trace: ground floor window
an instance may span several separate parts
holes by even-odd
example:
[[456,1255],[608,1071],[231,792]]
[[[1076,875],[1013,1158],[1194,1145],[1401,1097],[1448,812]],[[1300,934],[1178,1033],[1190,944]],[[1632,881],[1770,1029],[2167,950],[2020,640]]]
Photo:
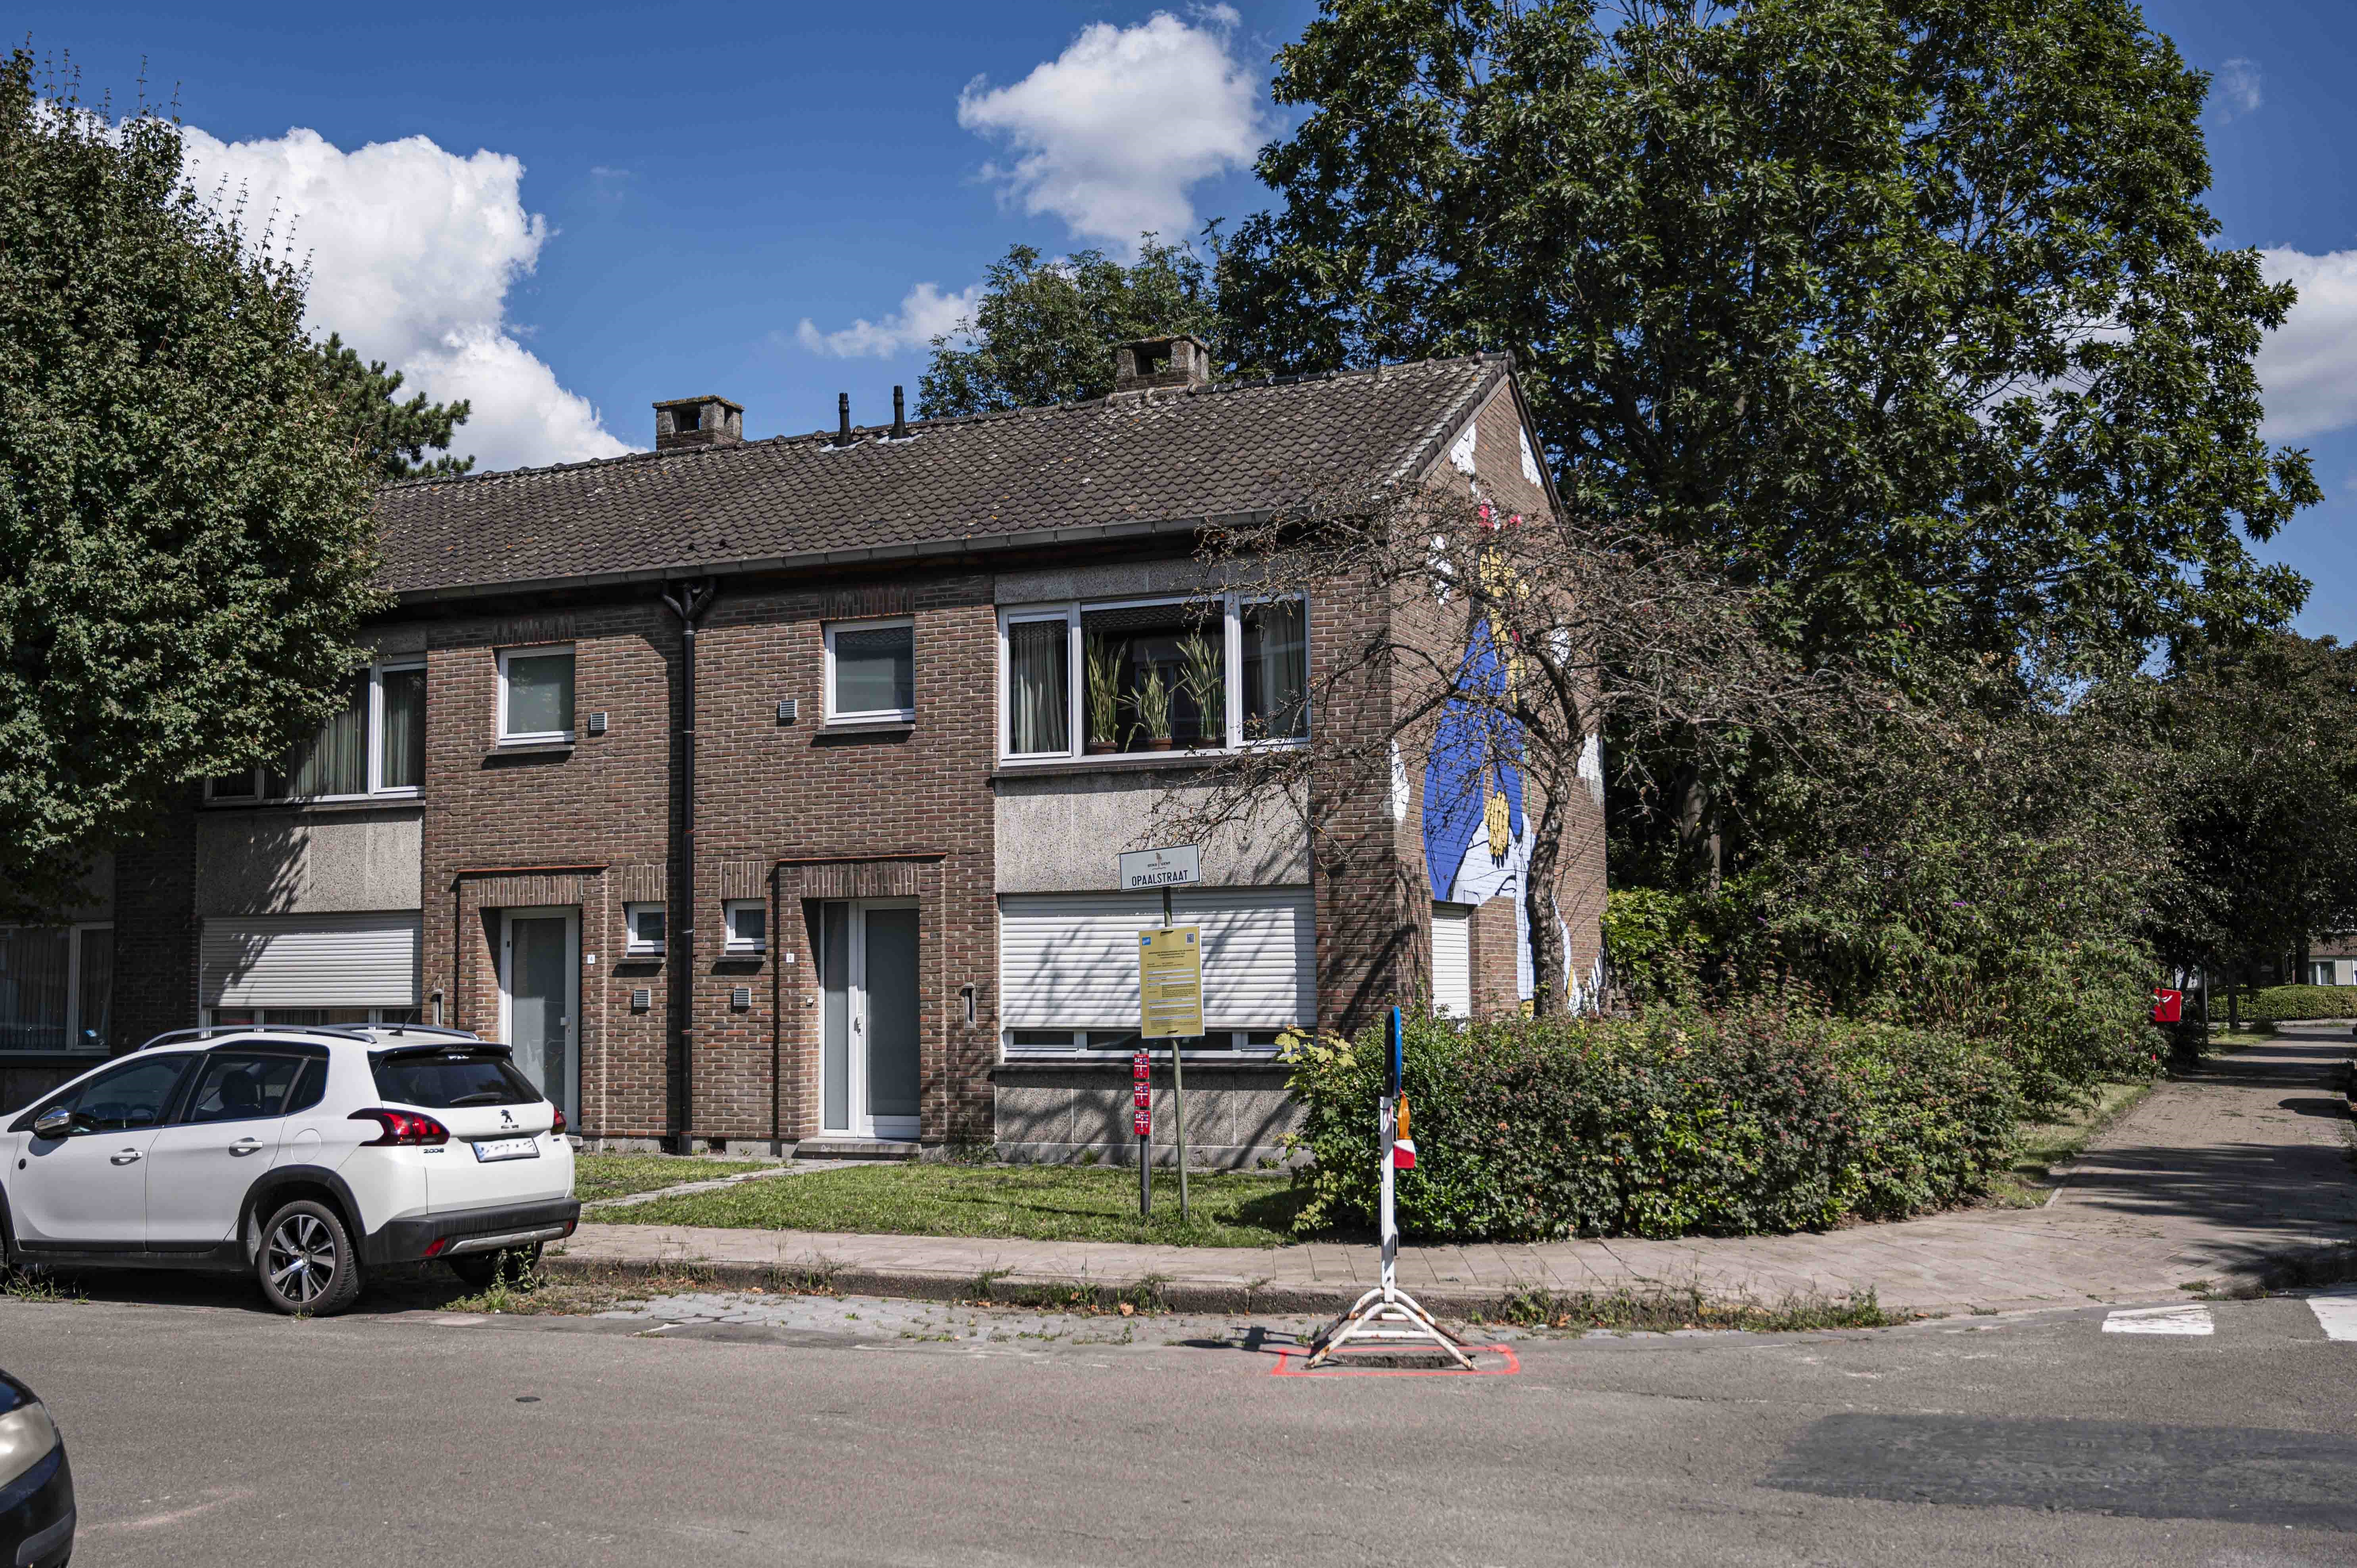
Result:
[[69,926],[0,928],[0,1052],[21,1052],[106,1054],[109,1046],[113,961],[113,928],[101,923]]
[[206,1010],[204,1023],[211,1026],[277,1026],[419,1024],[419,1011],[416,1007],[334,1008],[305,1007],[278,1007],[274,1008],[215,1008]]
[[1219,1031],[1187,1038],[1145,1040],[1135,1029],[1054,1029],[1027,1028],[1007,1030],[1006,1047],[1012,1055],[1063,1053],[1132,1053],[1142,1047],[1161,1052],[1175,1044],[1191,1055],[1202,1051],[1233,1051],[1272,1056],[1278,1050],[1281,1030],[1248,1030]]
[[[1139,1048],[1138,932],[1162,924],[1162,898],[1146,893],[1002,895],[999,903],[1000,993],[1005,1050],[1011,1056],[1125,1053]],[[1174,897],[1173,924],[1199,927],[1202,933],[1204,1035],[1181,1043],[1187,1050],[1274,1053],[1284,1030],[1315,1025],[1317,1003],[1315,918],[1308,889],[1293,887],[1205,888],[1181,890]]]

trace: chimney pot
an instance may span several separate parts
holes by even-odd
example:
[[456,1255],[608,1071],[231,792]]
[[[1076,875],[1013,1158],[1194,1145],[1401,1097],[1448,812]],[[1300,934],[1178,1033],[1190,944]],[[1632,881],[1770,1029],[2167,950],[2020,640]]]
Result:
[[1211,383],[1210,352],[1206,345],[1189,334],[1130,341],[1117,346],[1114,387],[1116,393],[1163,388],[1200,388]]
[[893,421],[890,438],[897,441],[908,439],[905,416],[903,386],[896,384],[893,389]]
[[848,392],[838,393],[839,433],[835,445],[839,446],[848,446],[853,442],[849,399]]
[[690,446],[714,446],[734,445],[742,441],[742,406],[715,394],[699,397],[663,401],[653,404],[656,415],[656,446],[658,451]]

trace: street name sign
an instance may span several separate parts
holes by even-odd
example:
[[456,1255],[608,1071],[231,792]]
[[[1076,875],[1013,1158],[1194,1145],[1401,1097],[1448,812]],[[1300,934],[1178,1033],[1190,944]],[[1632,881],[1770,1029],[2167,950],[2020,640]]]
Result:
[[1123,891],[1135,891],[1200,883],[1200,851],[1198,845],[1182,845],[1119,854],[1119,874]]

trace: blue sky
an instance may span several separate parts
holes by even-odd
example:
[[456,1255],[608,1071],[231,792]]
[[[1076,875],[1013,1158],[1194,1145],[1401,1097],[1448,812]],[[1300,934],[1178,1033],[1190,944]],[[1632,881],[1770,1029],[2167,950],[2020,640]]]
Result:
[[[1054,253],[1089,243],[1116,249],[1144,221],[1174,235],[1262,204],[1243,163],[1278,122],[1265,95],[1268,57],[1314,14],[1307,2],[1156,6],[1058,0],[983,6],[907,0],[894,6],[359,6],[296,14],[244,5],[33,0],[15,25],[40,53],[70,52],[89,93],[177,102],[205,172],[253,191],[256,210],[299,211],[297,243],[316,258],[315,315],[437,396],[472,395],[479,410],[462,442],[496,466],[570,459],[651,443],[653,399],[715,392],[745,404],[751,436],[831,425],[838,390],[864,421],[888,417],[890,385],[917,383],[928,329],[946,324],[986,263],[1018,240]],[[2224,240],[2266,248],[2271,270],[2304,283],[2304,306],[2263,360],[2276,433],[2313,451],[2329,499],[2266,548],[2317,583],[2302,629],[2357,637],[2357,99],[2343,90],[2357,61],[2357,9],[2254,0],[2230,6],[2156,0],[2147,16],[2219,81],[2208,119]]]

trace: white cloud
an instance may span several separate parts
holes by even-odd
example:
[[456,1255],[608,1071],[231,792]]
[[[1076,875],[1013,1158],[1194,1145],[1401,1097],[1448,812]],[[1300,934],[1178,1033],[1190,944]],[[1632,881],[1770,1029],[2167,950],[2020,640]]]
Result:
[[2314,255],[2279,247],[2260,252],[2263,270],[2270,282],[2295,284],[2299,295],[2283,328],[2267,336],[2255,362],[2268,410],[2265,434],[2274,440],[2294,440],[2357,424],[2357,250]]
[[796,330],[796,339],[806,350],[839,358],[886,357],[928,347],[934,337],[956,332],[960,323],[971,317],[984,287],[979,282],[954,295],[944,295],[933,282],[917,284],[905,296],[899,309],[877,323],[859,317],[848,328],[823,333],[809,317],[802,318]]
[[1239,15],[1224,4],[1196,10],[1197,26],[1160,11],[1135,27],[1092,23],[1055,59],[1042,63],[1018,82],[993,89],[979,76],[960,93],[960,126],[1006,144],[1015,161],[985,166],[985,175],[1002,185],[1002,196],[1032,215],[1053,213],[1075,233],[1133,248],[1144,231],[1182,240],[1197,227],[1189,188],[1249,164],[1266,134],[1262,77],[1229,53]]
[[2246,58],[2235,58],[2224,61],[2213,78],[2213,88],[2228,119],[2255,112],[2264,102],[2261,71],[2255,62]]
[[616,456],[630,448],[605,430],[593,405],[559,384],[552,369],[524,348],[505,312],[509,289],[532,269],[550,233],[544,218],[525,212],[521,200],[522,162],[483,149],[459,157],[421,135],[343,152],[309,129],[296,128],[279,138],[227,144],[191,127],[185,132],[189,181],[201,194],[230,203],[243,196],[248,231],[258,235],[265,224],[312,263],[307,322],[322,336],[333,330],[365,358],[383,360],[407,376],[404,392],[423,392],[436,402],[469,399],[473,414],[458,431],[453,450],[475,455],[482,470]]

